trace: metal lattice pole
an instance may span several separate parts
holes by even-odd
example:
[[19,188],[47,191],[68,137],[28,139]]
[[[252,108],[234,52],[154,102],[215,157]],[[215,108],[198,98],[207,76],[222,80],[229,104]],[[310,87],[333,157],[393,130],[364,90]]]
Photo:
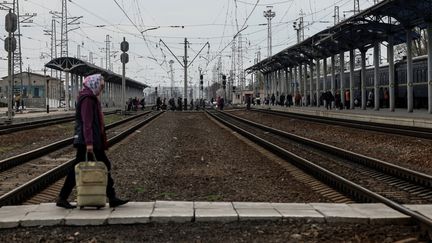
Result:
[[334,19],[334,25],[338,24],[340,21],[339,6],[335,6],[334,9],[334,17],[333,15]]
[[272,54],[272,34],[271,29],[272,29],[271,25],[271,21],[275,16],[275,12],[272,11],[273,6],[267,6],[268,10],[266,11],[264,11],[264,17],[267,18],[268,22],[268,42],[267,40],[268,48],[268,56],[269,58]]
[[61,21],[61,48],[60,57],[67,57],[68,55],[68,30],[67,11],[67,0],[63,0],[62,2]]
[[171,82],[170,84],[171,88],[170,86],[171,98],[175,97],[174,96],[173,90],[174,86],[174,74],[173,67],[174,61],[172,60],[169,61],[170,67],[170,76]]
[[241,34],[239,34],[238,41],[238,63],[239,81],[239,86],[240,90],[246,89],[245,88],[244,72],[243,65],[243,39]]
[[110,70],[110,61],[111,63],[110,56],[110,36],[108,35],[106,35],[106,46],[105,50],[106,54],[105,63],[106,61],[106,66],[105,66],[107,70]]

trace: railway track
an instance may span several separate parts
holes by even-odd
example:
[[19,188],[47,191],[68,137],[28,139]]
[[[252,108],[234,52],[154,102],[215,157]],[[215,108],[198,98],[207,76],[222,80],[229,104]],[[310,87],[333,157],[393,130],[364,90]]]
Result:
[[432,202],[432,176],[393,165],[389,163],[341,149],[336,147],[265,126],[227,113],[215,111],[208,111],[209,115],[244,136],[288,161],[349,197],[358,202],[380,202],[411,217],[432,230],[432,220],[405,207],[401,204],[423,204]]
[[251,108],[251,111],[269,114],[292,118],[297,119],[326,124],[343,126],[348,127],[366,130],[376,131],[380,132],[410,136],[418,138],[432,139],[432,129],[418,127],[406,126],[395,125],[361,121],[356,121],[344,119],[324,117],[320,117],[311,115],[288,112],[269,110],[257,109]]
[[[72,121],[75,119],[75,115],[70,116],[54,118],[35,121],[26,122],[22,123],[18,123],[7,125],[0,125],[0,135],[8,134],[13,133],[19,131],[27,130],[37,128],[51,125],[64,123],[67,122]],[[104,112],[104,115],[108,115],[115,114],[118,112],[116,111],[111,111],[109,112]]]
[[[52,152],[56,150],[72,144],[73,140],[73,137],[68,137],[70,138],[63,139],[41,147],[30,151],[26,152],[10,157],[6,159],[0,160],[0,173],[8,169],[44,155],[48,153]],[[108,125],[105,127],[108,134],[111,132],[110,130],[130,121],[138,118],[144,115],[146,115],[151,112],[148,111],[119,121]]]
[[[19,204],[32,197],[42,190],[63,178],[74,163],[75,150],[71,146],[67,146],[72,144],[72,137],[58,142],[57,142],[40,149],[16,156],[20,158],[8,160],[7,167],[4,163],[0,175],[0,206],[9,205],[14,205]],[[107,133],[110,138],[108,142],[110,146],[120,141],[132,133],[138,128],[149,122],[159,116],[161,112],[146,112],[112,124],[107,127]],[[127,128],[117,129],[121,126],[127,126]],[[115,127],[116,131],[111,131]],[[145,119],[141,118],[146,115]]]

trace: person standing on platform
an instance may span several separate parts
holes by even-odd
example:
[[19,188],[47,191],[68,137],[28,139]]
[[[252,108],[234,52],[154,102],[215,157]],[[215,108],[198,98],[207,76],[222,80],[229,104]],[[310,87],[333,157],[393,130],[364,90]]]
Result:
[[144,110],[145,108],[145,98],[142,98],[140,102],[141,106],[141,110]]
[[275,104],[275,102],[276,98],[274,94],[272,94],[271,99],[271,105],[274,106]]
[[347,89],[345,92],[344,96],[345,98],[345,107],[346,109],[350,109],[350,90]]
[[368,94],[368,98],[367,105],[369,107],[373,107],[374,103],[373,105],[374,101],[374,95],[373,90],[370,90]]
[[283,92],[280,96],[280,104],[278,105],[283,106],[284,106],[285,102],[285,98],[286,98]]
[[246,95],[247,110],[250,110],[251,102],[251,97],[249,94],[247,97]]
[[224,108],[224,99],[222,96],[219,101],[219,106],[220,110],[223,110]]
[[177,104],[178,104],[178,108],[176,108],[180,111],[182,111],[183,107],[182,109],[182,98],[180,97],[178,97]]
[[21,100],[21,98],[20,94],[17,94],[15,97],[15,104],[16,112],[19,112]]
[[387,88],[385,88],[384,91],[384,104],[385,108],[389,108],[389,92]]
[[342,109],[341,96],[339,90],[337,90],[334,97],[335,97],[335,105],[336,109]]
[[[129,200],[122,200],[116,197],[114,186],[114,182],[111,176],[111,163],[105,153],[108,148],[104,125],[104,117],[102,111],[99,94],[101,94],[105,84],[104,79],[100,73],[86,77],[83,83],[83,89],[81,90],[77,99],[75,128],[75,132],[73,144],[77,151],[74,165],[85,160],[87,154],[93,154],[97,161],[102,161],[106,166],[108,170],[108,182],[106,191],[110,207],[116,207],[127,203]],[[63,186],[61,190],[57,201],[56,206],[68,209],[77,207],[70,204],[67,200],[73,189],[76,184],[74,166],[69,170]]]

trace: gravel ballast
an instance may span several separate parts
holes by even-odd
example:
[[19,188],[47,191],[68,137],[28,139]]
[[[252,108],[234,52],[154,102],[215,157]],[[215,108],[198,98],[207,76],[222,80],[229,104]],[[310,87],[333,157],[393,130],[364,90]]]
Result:
[[364,130],[333,125],[329,125],[274,115],[251,111],[239,110],[229,112],[231,114],[263,124],[278,129],[282,130],[304,137],[312,139],[335,146],[371,157],[379,159],[418,171],[432,175],[432,140],[390,134]]
[[[203,113],[183,112],[167,112],[159,118],[135,132],[132,136],[111,148],[107,153],[113,164],[112,173],[119,197],[136,201],[173,200],[190,201],[242,201],[265,202],[331,202],[330,200],[316,193],[307,185],[297,180],[269,155],[263,154],[239,138],[231,131],[218,125]],[[327,223],[320,224],[298,221],[293,222],[289,221],[247,221],[228,223],[201,223],[195,222],[180,224],[149,224],[124,226],[120,225],[89,227],[58,227],[24,228],[0,230],[0,242],[220,242],[394,242],[400,240],[414,240],[420,230],[415,226],[383,225],[367,225]]]

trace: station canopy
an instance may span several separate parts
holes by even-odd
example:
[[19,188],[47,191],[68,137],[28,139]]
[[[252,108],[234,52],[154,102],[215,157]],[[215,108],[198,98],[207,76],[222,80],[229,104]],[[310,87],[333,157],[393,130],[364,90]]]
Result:
[[[92,64],[82,60],[76,58],[70,57],[61,57],[53,59],[45,65],[48,69],[49,68],[85,77],[94,74],[101,74],[105,77],[105,81],[122,85],[122,76],[115,73],[109,70],[104,69]],[[126,77],[126,86],[139,89],[144,89],[150,86],[139,82],[132,79]]]
[[432,0],[385,0],[345,20],[310,37],[302,42],[285,49],[278,53],[261,61],[245,70],[249,73],[259,71],[263,73],[267,73],[286,68],[297,66],[300,64],[313,64],[313,59],[322,59],[351,50],[356,49],[365,51],[373,46],[378,42],[387,42],[392,38],[395,45],[405,43],[407,39],[407,30],[411,30],[410,34],[414,40],[420,37],[418,33],[412,30],[415,26],[422,29],[426,28],[428,23],[432,21]]

